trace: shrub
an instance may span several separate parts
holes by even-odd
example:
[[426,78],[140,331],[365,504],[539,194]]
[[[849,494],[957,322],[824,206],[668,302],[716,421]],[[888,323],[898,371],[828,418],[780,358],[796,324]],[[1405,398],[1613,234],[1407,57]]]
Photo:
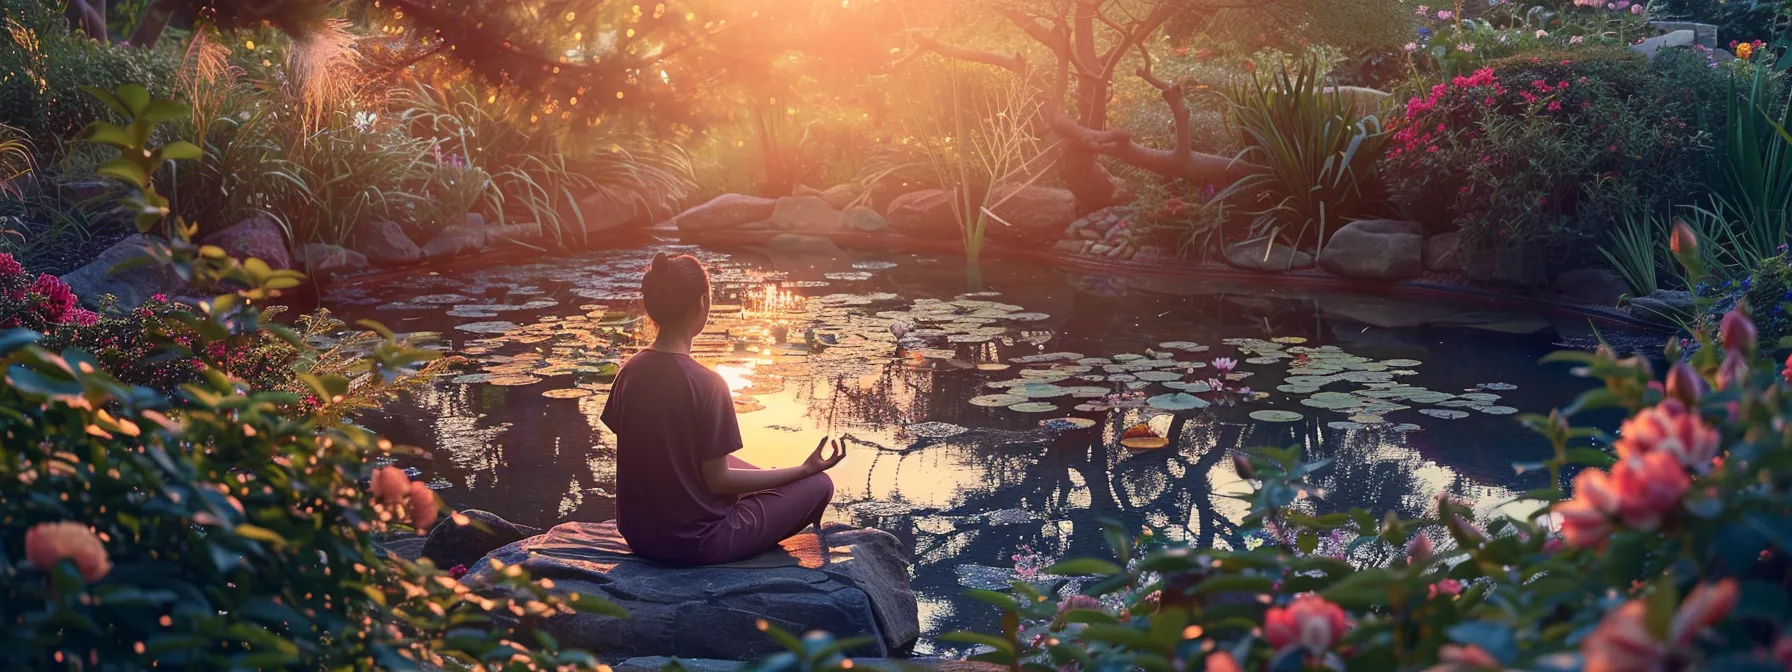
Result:
[[[1792,409],[1792,369],[1767,361],[1746,316],[1734,313],[1693,333],[1702,347],[1686,361],[1672,345],[1666,355],[1675,365],[1663,382],[1643,356],[1620,359],[1610,348],[1553,355],[1606,382],[1558,413],[1521,418],[1555,448],[1555,458],[1523,469],[1548,470],[1551,485],[1520,496],[1548,506],[1507,505],[1483,527],[1466,506],[1444,498],[1418,520],[1329,509],[1308,477],[1328,464],[1303,460],[1301,446],[1235,453],[1232,463],[1249,510],[1240,527],[1253,542],[1242,548],[1192,548],[1150,532],[1109,529],[1112,557],[1070,559],[1042,571],[1044,575],[1083,577],[1073,590],[1062,580],[1013,583],[1007,592],[973,591],[973,596],[1003,611],[1002,632],[948,634],[943,639],[986,647],[976,659],[1017,669],[1396,670],[1545,669],[1617,670],[1782,669],[1792,648],[1792,615],[1784,535],[1792,519],[1783,502],[1792,494],[1792,442],[1782,429]],[[1630,413],[1612,451],[1577,445],[1600,430],[1570,426],[1571,419],[1603,407]],[[1564,468],[1576,467],[1569,496]]]
[[77,347],[91,354],[112,376],[129,385],[145,387],[175,398],[183,385],[199,382],[206,367],[211,366],[255,390],[282,390],[298,380],[293,366],[298,357],[298,349],[272,336],[259,337],[233,348],[219,341],[210,344],[204,358],[169,356],[166,346],[193,349],[202,341],[198,332],[189,325],[196,311],[159,295],[126,312],[100,316],[90,321],[49,330],[45,335],[44,345],[57,349]]
[[90,325],[97,321],[98,315],[79,307],[77,298],[69,286],[54,276],[45,274],[33,276],[10,254],[0,252],[0,329],[21,328],[40,330],[63,324]]
[[105,117],[105,107],[80,91],[83,86],[94,86],[108,91],[128,82],[147,83],[156,93],[165,95],[172,83],[173,59],[166,52],[103,45],[82,34],[69,32],[67,23],[53,4],[36,0],[0,0],[0,73],[0,118],[24,132],[47,151],[56,140],[71,139],[90,122]]
[[1778,346],[1786,336],[1792,336],[1792,314],[1788,313],[1787,303],[1792,302],[1792,263],[1788,263],[1787,256],[1783,253],[1762,260],[1749,276],[1743,280],[1742,289],[1763,343]]
[[1394,136],[1383,171],[1396,200],[1408,217],[1424,222],[1433,230],[1462,229],[1466,242],[1482,248],[1524,245],[1539,249],[1546,260],[1559,264],[1584,264],[1594,260],[1606,231],[1630,214],[1653,212],[1692,202],[1706,185],[1703,167],[1709,154],[1711,132],[1699,126],[1724,104],[1724,76],[1690,53],[1666,55],[1653,63],[1621,51],[1590,50],[1585,53],[1548,53],[1508,59],[1434,87],[1408,103]]

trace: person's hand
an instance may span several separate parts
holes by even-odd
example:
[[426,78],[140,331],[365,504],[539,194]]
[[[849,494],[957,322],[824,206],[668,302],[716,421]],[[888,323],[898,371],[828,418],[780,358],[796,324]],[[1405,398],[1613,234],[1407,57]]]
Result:
[[836,439],[824,435],[813,452],[805,461],[803,465],[808,472],[814,474],[822,473],[836,465],[845,457],[846,452],[844,446]]

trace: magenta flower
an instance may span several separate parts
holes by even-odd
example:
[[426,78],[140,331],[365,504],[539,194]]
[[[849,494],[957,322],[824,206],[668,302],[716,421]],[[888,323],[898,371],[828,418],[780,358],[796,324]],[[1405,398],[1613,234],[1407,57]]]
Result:
[[1234,370],[1237,365],[1237,360],[1230,358],[1221,357],[1213,360],[1212,363],[1215,369],[1222,373],[1228,373]]

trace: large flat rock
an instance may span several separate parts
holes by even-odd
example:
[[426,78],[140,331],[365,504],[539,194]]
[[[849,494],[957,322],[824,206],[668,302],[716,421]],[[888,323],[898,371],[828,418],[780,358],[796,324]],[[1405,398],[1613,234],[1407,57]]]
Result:
[[97,306],[102,297],[109,294],[117,298],[119,307],[132,308],[158,294],[175,295],[187,286],[185,281],[169,267],[153,261],[125,269],[115,270],[120,264],[152,255],[153,250],[166,247],[166,242],[143,234],[133,234],[103,251],[94,261],[60,277],[86,306]]
[[907,651],[919,637],[918,606],[909,585],[907,554],[894,537],[881,531],[830,525],[820,535],[808,530],[784,542],[781,548],[729,565],[684,568],[662,565],[634,555],[612,523],[564,523],[544,534],[507,545],[484,557],[463,580],[474,586],[493,571],[493,560],[522,567],[534,577],[552,579],[555,592],[598,596],[616,603],[632,614],[627,620],[584,614],[554,617],[543,627],[564,646],[624,656],[674,656],[730,660],[753,660],[779,650],[755,625],[761,619],[796,634],[821,628],[843,638],[865,636],[875,642],[852,655],[882,657]]

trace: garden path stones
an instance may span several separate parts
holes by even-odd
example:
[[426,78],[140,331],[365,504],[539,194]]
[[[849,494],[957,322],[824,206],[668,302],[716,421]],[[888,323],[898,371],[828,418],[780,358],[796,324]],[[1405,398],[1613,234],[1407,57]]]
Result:
[[1424,245],[1423,227],[1418,223],[1389,220],[1362,220],[1349,223],[1334,233],[1321,252],[1318,261],[1321,267],[1335,274],[1358,279],[1397,280],[1417,276],[1423,271]]

